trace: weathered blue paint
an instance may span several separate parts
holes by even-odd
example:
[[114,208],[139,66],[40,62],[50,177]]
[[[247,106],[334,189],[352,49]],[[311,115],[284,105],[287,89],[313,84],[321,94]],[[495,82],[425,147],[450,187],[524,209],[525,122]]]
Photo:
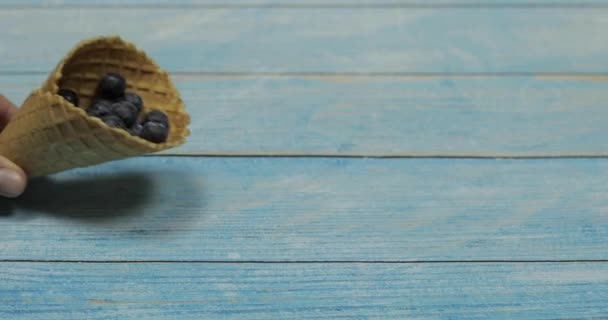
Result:
[[608,265],[602,263],[546,264],[234,264],[166,264],[160,263],[124,264],[4,263],[0,275],[0,317],[8,319],[31,319],[50,320],[71,318],[78,319],[296,319],[572,319],[604,319],[608,308]]
[[522,8],[406,9],[385,8],[364,10],[347,8],[327,9],[320,8],[299,10],[275,8],[245,9],[174,8],[148,9],[51,8],[47,9],[6,9],[0,11],[1,47],[0,71],[49,71],[75,43],[83,38],[103,34],[119,34],[146,50],[162,67],[171,71],[192,72],[321,72],[432,72],[436,73],[501,72],[608,72],[608,62],[604,55],[608,50],[604,26],[608,21],[608,8],[591,8],[572,10],[567,8],[526,10]]
[[[295,76],[286,77],[260,76],[225,77],[174,75],[174,79],[191,116],[191,135],[184,146],[164,152],[168,154],[289,154],[356,155],[379,156],[394,155],[519,156],[608,155],[608,107],[608,77],[547,77],[543,78],[520,76],[496,77],[439,77]],[[44,80],[44,75],[5,76],[0,76],[0,92],[19,103]]]
[[[117,33],[139,45],[172,74],[192,116],[192,135],[187,145],[170,152],[184,157],[157,156],[131,159],[63,173],[48,180],[32,181],[26,195],[15,201],[0,199],[0,319],[295,319],[333,318],[370,319],[588,319],[608,316],[608,158],[583,158],[495,160],[441,158],[425,159],[330,158],[337,155],[382,156],[608,156],[606,92],[608,2],[604,0],[569,1],[561,0],[400,0],[374,1],[234,0],[24,1],[0,0],[0,92],[20,103],[74,43],[88,36]],[[284,158],[246,157],[250,155],[315,155],[323,157]],[[240,157],[201,157],[205,154],[244,156]]]
[[573,8],[601,4],[606,4],[606,0],[482,0],[473,1],[469,0],[347,0],[318,0],[314,1],[306,0],[121,0],[17,0],[0,0],[0,6],[36,6],[45,7],[68,6],[130,6],[190,6],[195,5],[216,7],[225,6],[279,6],[316,7],[337,6],[341,7],[358,6],[374,7],[399,6],[419,6],[440,7],[448,5],[472,7],[521,5],[545,6],[568,6]]
[[17,202],[0,200],[4,217],[0,218],[0,259],[141,260],[231,260],[307,261],[322,260],[361,261],[468,260],[515,260],[608,259],[608,197],[608,159],[504,160],[269,158],[146,157],[62,173],[51,181],[33,183],[25,196]]

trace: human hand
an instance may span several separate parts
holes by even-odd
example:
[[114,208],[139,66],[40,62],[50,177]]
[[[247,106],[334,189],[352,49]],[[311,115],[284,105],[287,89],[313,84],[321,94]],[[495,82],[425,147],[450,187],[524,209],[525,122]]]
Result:
[[[27,177],[24,171],[17,165],[5,157],[0,154],[0,196],[15,198],[22,194],[26,187],[27,183]],[[0,130],[2,130],[9,122],[11,118],[18,109],[7,99],[4,96],[0,95]]]

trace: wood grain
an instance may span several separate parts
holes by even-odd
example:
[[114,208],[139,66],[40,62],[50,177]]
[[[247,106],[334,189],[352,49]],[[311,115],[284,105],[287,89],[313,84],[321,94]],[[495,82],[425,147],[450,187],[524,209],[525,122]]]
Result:
[[496,73],[583,72],[608,73],[608,61],[604,57],[608,49],[604,31],[608,22],[608,9],[596,8],[550,8],[542,10],[527,10],[523,8],[466,8],[455,10],[424,8],[395,9],[391,8],[366,10],[343,8],[293,10],[277,8],[244,9],[226,8],[128,8],[73,8],[7,9],[0,11],[0,37],[1,49],[0,71],[17,72],[29,71],[48,72],[74,44],[84,38],[102,34],[119,34],[143,48],[166,70],[185,72],[365,72]]
[[241,7],[246,6],[255,6],[266,7],[270,6],[299,7],[322,7],[330,6],[351,7],[364,6],[368,7],[407,6],[424,6],[433,7],[456,6],[474,7],[495,6],[510,6],[525,5],[534,8],[540,6],[551,6],[586,7],[590,5],[600,5],[607,4],[606,0],[475,0],[381,0],[317,0],[313,1],[307,0],[192,0],[88,0],[20,0],[1,0],[0,6],[37,6],[48,7],[71,6],[116,6],[120,7],[135,6],[210,6],[214,7],[231,6]]
[[[0,0],[0,92],[18,103],[45,78],[46,74],[79,39],[101,34],[119,34],[143,48],[172,75],[192,115],[192,135],[187,145],[161,156],[141,157],[72,171],[31,182],[27,194],[16,200],[0,199],[0,318],[15,319],[440,319],[604,319],[608,314],[608,141],[606,137],[608,66],[605,32],[608,21],[607,0],[313,0],[109,0]],[[490,157],[529,157],[525,159],[494,159]],[[371,158],[367,157],[433,157],[439,158]]]
[[[603,102],[608,100],[608,77],[502,77],[480,76],[471,77],[337,76],[199,76],[174,75],[174,79],[191,116],[191,135],[184,146],[163,153],[193,155],[210,154],[307,155],[424,156],[597,156],[608,156],[608,125],[608,111]],[[0,76],[0,91],[18,104],[45,79],[43,75],[4,76]]]
[[360,261],[591,260],[608,259],[608,198],[608,159],[502,160],[438,159],[246,158],[147,157],[126,160],[60,174],[50,181],[32,182],[27,194],[17,201],[0,200],[0,259],[136,260],[205,261]]
[[0,316],[12,319],[42,319],[47,320],[71,318],[85,319],[276,319],[484,319],[603,319],[608,308],[608,263],[542,264],[274,264],[117,264],[3,263],[0,275]]

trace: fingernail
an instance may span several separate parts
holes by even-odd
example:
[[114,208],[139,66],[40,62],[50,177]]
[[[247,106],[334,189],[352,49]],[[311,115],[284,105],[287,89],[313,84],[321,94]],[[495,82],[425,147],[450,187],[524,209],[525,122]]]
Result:
[[7,197],[13,198],[19,196],[23,191],[25,187],[25,182],[23,178],[20,174],[15,171],[6,168],[2,168],[0,171],[0,195]]

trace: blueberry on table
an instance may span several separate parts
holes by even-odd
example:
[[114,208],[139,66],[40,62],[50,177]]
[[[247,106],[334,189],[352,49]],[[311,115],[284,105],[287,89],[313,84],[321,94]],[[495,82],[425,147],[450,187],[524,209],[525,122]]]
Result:
[[144,124],[148,122],[153,122],[162,124],[166,126],[167,127],[169,126],[169,122],[168,118],[165,113],[162,112],[157,110],[153,110],[145,115],[143,122]]
[[109,115],[101,118],[101,120],[109,126],[111,127],[124,129],[125,127],[125,125],[121,118],[118,117],[113,115]]
[[120,98],[124,96],[126,88],[126,80],[120,74],[116,73],[106,73],[100,81],[98,87],[98,92],[101,97],[107,99],[111,100],[115,100]]
[[124,101],[125,100],[131,103],[137,108],[137,112],[140,112],[143,106],[143,102],[142,98],[138,95],[134,93],[130,92],[126,92],[124,97]]
[[75,91],[68,89],[61,89],[58,91],[58,95],[62,96],[65,100],[71,103],[75,106],[78,106],[79,104],[79,99],[77,94]]
[[111,108],[112,104],[110,101],[101,99],[96,99],[98,100],[94,100],[92,104],[87,109],[87,113],[88,115],[101,118],[106,116],[111,115]]
[[168,136],[168,127],[160,123],[156,122],[145,122],[143,126],[140,137],[144,139],[152,142],[157,143],[165,142]]
[[134,136],[140,136],[143,129],[143,125],[140,123],[135,123],[128,131]]
[[127,127],[131,127],[137,119],[138,112],[136,107],[131,103],[125,100],[113,103],[111,109],[112,114],[120,118],[124,123]]

